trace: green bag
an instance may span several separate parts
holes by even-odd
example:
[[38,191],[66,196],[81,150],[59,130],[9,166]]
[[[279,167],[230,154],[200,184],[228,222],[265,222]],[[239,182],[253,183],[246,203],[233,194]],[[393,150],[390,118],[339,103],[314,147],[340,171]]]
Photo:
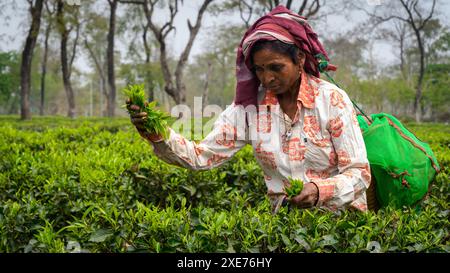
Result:
[[376,181],[376,197],[380,206],[382,207],[390,205],[397,208],[404,206],[410,206],[415,204],[424,198],[436,173],[440,171],[440,167],[433,153],[428,144],[421,141],[404,127],[401,122],[391,115],[384,113],[380,113],[371,115],[372,122],[368,122],[363,116],[358,115],[358,120],[366,146],[367,154],[371,169],[372,175]]

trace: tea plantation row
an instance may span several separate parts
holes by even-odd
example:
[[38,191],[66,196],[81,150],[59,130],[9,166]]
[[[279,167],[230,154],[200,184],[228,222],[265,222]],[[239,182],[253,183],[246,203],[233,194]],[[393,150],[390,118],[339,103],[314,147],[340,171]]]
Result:
[[349,211],[334,213],[319,209],[303,210],[295,209],[290,211],[283,209],[276,215],[271,214],[265,195],[266,191],[261,170],[253,157],[251,147],[245,147],[229,163],[210,171],[195,172],[165,164],[153,155],[150,145],[142,140],[127,119],[71,119],[48,117],[22,122],[15,116],[0,116],[0,252],[241,252],[450,252],[449,222],[450,128],[441,124],[407,125],[417,136],[430,144],[442,167],[433,184],[431,196],[417,207],[398,209],[389,208],[364,213]]

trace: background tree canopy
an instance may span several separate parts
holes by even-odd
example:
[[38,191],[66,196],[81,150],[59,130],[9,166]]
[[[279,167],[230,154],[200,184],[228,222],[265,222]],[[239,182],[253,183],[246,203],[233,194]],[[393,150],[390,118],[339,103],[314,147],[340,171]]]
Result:
[[[156,100],[169,111],[172,106],[182,103],[193,107],[194,96],[202,96],[204,104],[217,104],[223,108],[232,102],[235,90],[235,68],[236,48],[248,26],[279,3],[308,18],[328,51],[332,62],[340,67],[333,76],[355,101],[359,102],[368,113],[389,112],[403,119],[449,122],[450,113],[448,80],[450,38],[449,23],[445,15],[450,8],[444,0],[418,1],[399,0],[375,5],[369,1],[321,1],[201,0],[185,2],[177,0],[115,0],[71,2],[51,0],[31,1],[18,1],[2,0],[0,18],[4,25],[20,25],[20,30],[0,29],[0,102],[0,114],[22,114],[22,118],[29,118],[34,114],[47,115],[102,116],[127,115],[119,108],[123,101],[121,91],[126,85],[144,83],[150,100]],[[6,43],[11,37],[15,41],[10,46]]]

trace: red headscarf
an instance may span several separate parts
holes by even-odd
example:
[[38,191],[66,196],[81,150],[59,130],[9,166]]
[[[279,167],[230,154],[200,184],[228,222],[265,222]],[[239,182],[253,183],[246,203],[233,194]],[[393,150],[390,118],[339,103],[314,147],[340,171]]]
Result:
[[[318,61],[315,56],[320,53],[329,61],[328,55],[319,41],[317,35],[308,24],[305,18],[298,15],[281,5],[279,5],[268,14],[257,20],[247,31],[242,39],[237,52],[236,73],[237,81],[236,94],[234,104],[244,106],[257,104],[257,95],[260,82],[257,78],[251,71],[250,64],[248,56],[254,43],[259,40],[279,40],[286,43],[295,44],[306,56],[304,70],[308,73],[317,77],[321,76],[318,69]],[[326,70],[336,70],[335,66],[329,64]]]

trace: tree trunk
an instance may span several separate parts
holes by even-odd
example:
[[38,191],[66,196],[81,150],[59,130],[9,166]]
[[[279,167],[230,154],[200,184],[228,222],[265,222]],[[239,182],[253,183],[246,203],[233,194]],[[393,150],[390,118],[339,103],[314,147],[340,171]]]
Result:
[[17,101],[19,96],[14,96],[12,100],[12,103],[10,104],[10,108],[8,112],[8,114],[17,114],[18,110],[16,106]]
[[184,49],[180,57],[175,73],[176,83],[176,87],[178,91],[176,96],[178,100],[177,103],[180,104],[180,103],[184,104],[186,101],[186,89],[185,85],[183,81],[183,72],[192,48],[194,42],[199,31],[201,27],[202,18],[208,6],[213,0],[205,0],[202,5],[197,15],[197,20],[193,27],[188,19],[188,27],[190,34],[189,40]]
[[208,61],[208,68],[205,81],[203,96],[203,104],[202,106],[204,110],[205,108],[208,104],[209,85],[209,81],[212,73],[212,65],[211,61]]
[[152,80],[152,76],[150,68],[150,63],[151,49],[147,41],[148,25],[148,23],[144,28],[143,36],[143,40],[145,51],[145,57],[146,55],[145,62],[145,77],[147,88],[148,96],[148,100],[153,102],[154,98],[154,88]]
[[109,89],[107,100],[107,115],[112,118],[115,114],[116,89],[115,84],[114,58],[114,46],[115,28],[116,20],[117,0],[109,0],[110,8],[110,12],[109,31],[107,37],[108,44],[107,49],[107,65],[108,91]]
[[422,91],[422,87],[424,75],[425,67],[424,56],[425,58],[425,53],[423,45],[422,38],[418,29],[414,29],[415,31],[416,36],[419,48],[420,56],[420,62],[419,75],[417,84],[416,89],[416,94],[414,104],[414,109],[416,122],[421,122],[422,114],[421,107]]
[[45,82],[47,66],[48,52],[48,42],[50,34],[51,28],[51,24],[50,22],[47,26],[45,33],[44,49],[44,53],[42,62],[41,73],[41,78],[40,107],[40,115],[43,116],[44,114],[45,91]]
[[176,104],[184,104],[186,101],[186,88],[183,82],[183,71],[191,50],[194,41],[201,26],[202,17],[208,6],[213,0],[204,0],[203,4],[198,12],[195,25],[190,24],[192,23],[188,19],[189,39],[180,57],[174,74],[175,78],[175,83],[174,85],[171,72],[168,64],[166,48],[166,36],[174,29],[175,29],[173,25],[174,19],[178,11],[178,1],[174,1],[173,5],[169,5],[170,15],[168,22],[161,28],[157,27],[152,21],[153,12],[156,2],[145,0],[144,3],[144,9],[149,27],[152,31],[160,46],[160,62],[165,84],[164,91],[174,99]]
[[108,99],[108,94],[106,86],[106,79],[104,71],[105,71],[104,67],[104,65],[102,69],[101,61],[96,56],[96,55],[87,41],[86,39],[85,42],[85,46],[94,62],[96,69],[100,79],[99,85],[100,93],[100,115],[104,117],[105,114],[103,110],[103,96]]
[[405,69],[405,61],[404,54],[405,56],[404,49],[405,45],[404,44],[405,41],[403,40],[405,39],[404,36],[401,36],[400,39],[400,68],[403,79],[406,80],[407,75]]
[[68,36],[64,35],[61,41],[61,58],[62,70],[64,87],[65,89],[68,101],[68,117],[73,118],[75,117],[75,103],[73,91],[70,79],[69,68],[68,64],[67,51],[67,40]]
[[24,49],[22,53],[21,74],[21,120],[31,119],[30,102],[30,96],[31,74],[31,69],[33,54],[34,49],[39,31],[41,21],[41,17],[43,6],[43,0],[36,0],[35,4],[34,6],[30,5],[30,11],[32,18],[30,29],[26,40]]
[[[430,12],[428,16],[424,19],[416,7],[418,2],[406,2],[403,0],[399,0],[405,9],[408,14],[409,20],[401,19],[410,25],[414,31],[416,37],[420,55],[420,64],[418,81],[416,87],[416,93],[413,110],[415,114],[415,118],[416,122],[421,122],[422,114],[421,102],[422,96],[422,87],[425,69],[425,54],[424,43],[421,36],[420,32],[427,24],[431,18],[432,18],[436,2],[436,0],[433,0],[432,7]],[[414,19],[413,11],[419,17]]]
[[72,87],[70,79],[70,71],[67,53],[67,43],[69,35],[69,32],[66,27],[64,20],[64,16],[63,11],[64,4],[62,0],[58,1],[57,13],[57,17],[60,30],[61,38],[60,51],[61,49],[61,61],[63,82],[68,102],[68,117],[73,118],[75,117],[75,101]]

